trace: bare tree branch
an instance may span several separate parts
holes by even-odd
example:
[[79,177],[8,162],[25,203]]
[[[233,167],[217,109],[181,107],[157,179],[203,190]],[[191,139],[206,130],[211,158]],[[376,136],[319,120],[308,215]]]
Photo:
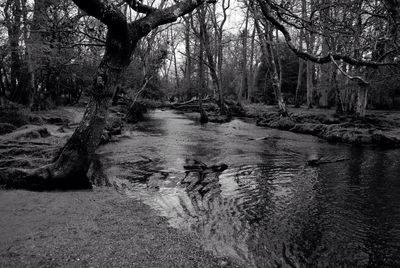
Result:
[[135,11],[139,13],[149,14],[154,12],[158,10],[158,9],[151,6],[150,6],[143,4],[142,3],[135,0],[125,0],[125,1],[128,5],[131,8]]
[[206,2],[206,0],[187,0],[185,1],[179,2],[169,7],[162,9],[156,11],[150,14],[143,18],[136,21],[131,24],[138,26],[140,35],[146,35],[150,31],[155,28],[161,25],[169,23],[174,22],[180,17],[192,11],[197,7]]
[[365,81],[362,77],[358,76],[351,76],[341,68],[337,62],[335,60],[332,55],[333,54],[329,54],[331,60],[335,65],[340,72],[349,79],[354,81],[358,81],[358,84],[361,86],[366,86],[370,84],[369,82]]
[[323,64],[331,62],[333,57],[334,60],[341,60],[349,64],[356,66],[365,66],[369,67],[376,68],[380,66],[396,66],[400,63],[396,62],[381,62],[359,59],[357,59],[347,55],[337,54],[331,54],[320,56],[319,57],[303,51],[297,48],[293,42],[291,36],[289,32],[284,25],[271,15],[268,11],[269,5],[272,5],[271,0],[257,0],[262,12],[263,16],[282,33],[289,48],[298,56],[302,58],[319,64]]
[[73,0],[74,3],[81,9],[89,15],[96,18],[106,25],[111,29],[122,29],[127,27],[126,19],[122,12],[113,4],[108,1],[92,0]]

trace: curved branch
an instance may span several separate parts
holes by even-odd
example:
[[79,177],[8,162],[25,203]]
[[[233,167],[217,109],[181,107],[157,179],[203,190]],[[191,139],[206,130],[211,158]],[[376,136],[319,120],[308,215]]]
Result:
[[263,16],[267,20],[279,30],[283,35],[287,44],[292,51],[299,57],[319,64],[330,63],[333,57],[334,60],[341,60],[349,64],[356,66],[365,66],[369,67],[376,68],[380,66],[396,66],[399,64],[397,63],[380,62],[358,59],[356,59],[347,55],[337,54],[330,54],[323,56],[318,57],[309,53],[302,51],[295,46],[293,42],[290,34],[286,27],[271,15],[268,11],[268,5],[272,5],[270,0],[257,0],[261,9]]
[[122,12],[113,4],[108,1],[102,0],[73,0],[74,3],[81,9],[89,15],[94,17],[99,20],[106,25],[111,29],[117,30],[122,28],[126,30],[127,24],[126,19]]
[[165,24],[170,23],[176,21],[180,17],[193,11],[197,7],[208,1],[206,0],[187,0],[185,1],[179,2],[169,7],[162,9],[158,9],[144,17],[138,20],[131,23],[132,27],[132,31],[134,31],[135,35],[139,37],[142,37],[149,33],[150,31],[159,26]]
[[135,0],[125,0],[125,1],[128,5],[130,8],[139,13],[149,14],[154,12],[158,10],[159,9],[143,4],[142,3]]
[[331,54],[329,54],[330,57],[332,61],[340,72],[349,79],[351,80],[358,81],[359,85],[362,86],[368,86],[370,83],[364,80],[362,77],[358,76],[351,76],[342,69],[335,60]]

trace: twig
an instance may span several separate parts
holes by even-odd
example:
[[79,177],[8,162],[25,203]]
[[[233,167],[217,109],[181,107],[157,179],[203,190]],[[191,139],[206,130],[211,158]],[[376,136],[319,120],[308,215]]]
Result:
[[140,94],[146,87],[148,83],[151,79],[153,75],[152,75],[146,79],[145,82],[137,93],[130,106],[128,110],[128,112],[125,116],[125,120],[127,118],[129,113],[133,107],[136,102],[138,97]]
[[366,86],[370,84],[369,82],[365,81],[362,77],[358,76],[352,76],[345,72],[338,64],[333,57],[332,54],[329,54],[332,62],[333,62],[340,72],[349,79],[358,81],[359,85],[362,86]]

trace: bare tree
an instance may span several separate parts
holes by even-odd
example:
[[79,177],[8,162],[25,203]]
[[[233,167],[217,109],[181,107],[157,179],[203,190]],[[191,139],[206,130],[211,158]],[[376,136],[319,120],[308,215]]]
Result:
[[176,21],[180,17],[190,12],[203,4],[206,0],[186,0],[165,8],[160,9],[145,5],[140,2],[133,0],[124,1],[129,7],[138,12],[146,15],[130,23],[123,12],[114,4],[110,1],[100,0],[73,0],[78,7],[89,15],[95,17],[107,26],[106,48],[94,79],[92,88],[90,92],[91,97],[82,120],[78,127],[57,156],[54,162],[46,166],[33,170],[20,170],[18,178],[10,179],[8,185],[18,187],[89,187],[89,182],[86,174],[100,140],[106,121],[108,109],[112,101],[112,97],[121,76],[130,63],[132,54],[140,40],[158,26]]
[[[300,97],[300,92],[302,83],[302,79],[304,71],[304,63],[303,59],[299,58],[298,61],[298,66],[299,64],[298,71],[298,76],[295,94],[295,98],[294,103],[296,108],[299,108],[301,104]],[[301,29],[299,36],[299,47],[302,48],[303,46],[303,32]]]
[[218,83],[219,89],[218,87],[219,100],[220,114],[226,114],[227,110],[225,105],[223,93],[222,73],[223,63],[223,43],[224,27],[227,20],[227,12],[230,7],[230,0],[221,0],[222,14],[222,19],[218,22],[217,18],[217,14],[214,12],[211,13],[211,17],[214,28],[216,43],[216,59],[217,57],[216,63],[217,69]]
[[[384,46],[385,50],[380,52],[378,57],[369,58],[364,56],[373,54],[371,48],[376,46],[376,40],[363,36],[363,40],[366,41],[364,53],[357,55],[353,55],[344,49],[337,51],[332,47],[327,54],[316,55],[315,51],[304,51],[296,46],[287,27],[303,28],[311,34],[316,34],[321,35],[320,27],[310,27],[316,23],[316,19],[310,19],[306,20],[292,12],[284,6],[279,4],[272,0],[257,0],[259,6],[262,12],[264,19],[272,24],[282,33],[289,48],[298,56],[308,61],[319,64],[324,64],[336,61],[342,61],[353,68],[358,68],[363,71],[365,76],[367,70],[374,69],[381,66],[398,66],[398,60],[397,56],[399,52],[397,38],[397,28],[391,32],[390,41]],[[369,15],[371,19],[378,19],[388,21],[398,25],[398,15],[399,5],[398,1],[385,1],[384,6],[390,16],[390,20],[386,14],[375,14],[374,7],[367,5],[366,9],[362,11],[364,15]],[[365,79],[359,75],[349,75],[343,68],[341,73],[346,73],[345,77],[349,78],[352,81],[357,81],[360,86],[358,90],[358,96],[357,115],[364,116],[365,114],[367,94],[367,85]],[[343,25],[339,25],[334,29],[337,36],[347,36],[344,40],[354,42],[354,39],[349,39],[350,35],[343,29]],[[362,5],[354,9],[350,9],[351,5],[347,2],[340,2],[341,5],[351,11],[353,16],[359,12]],[[377,9],[381,8],[383,3],[379,1],[375,3]],[[310,17],[315,17],[316,11],[312,10]],[[350,28],[351,32],[356,31],[353,24]],[[361,30],[368,33],[368,24],[366,24],[366,30]],[[342,48],[349,48],[345,43]],[[367,2],[360,0],[357,3],[361,1],[362,4]],[[309,43],[314,44],[311,40]]]
[[197,7],[197,11],[199,26],[199,34],[198,32],[199,40],[199,46],[198,69],[198,79],[199,93],[198,95],[199,101],[200,123],[208,123],[208,117],[206,112],[203,107],[203,99],[204,93],[206,89],[206,81],[205,72],[204,65],[205,67],[204,55],[205,49],[210,44],[206,44],[208,37],[207,32],[206,26],[205,28],[206,12],[204,6]]

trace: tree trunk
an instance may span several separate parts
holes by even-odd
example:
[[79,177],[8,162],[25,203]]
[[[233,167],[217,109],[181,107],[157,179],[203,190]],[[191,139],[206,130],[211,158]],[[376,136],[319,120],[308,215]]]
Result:
[[3,82],[2,67],[0,64],[0,107],[4,107],[5,105],[6,90],[5,86]]
[[366,109],[368,97],[368,87],[366,86],[360,86],[358,87],[357,96],[357,102],[356,111],[356,115],[360,117],[365,117],[366,113]]
[[176,47],[174,46],[173,45],[174,49],[173,53],[174,67],[175,73],[176,87],[178,91],[180,87],[179,78],[178,67],[177,62],[176,51]]
[[387,10],[390,15],[389,24],[389,29],[392,40],[393,38],[394,43],[398,42],[400,37],[400,26],[399,28],[400,22],[400,2],[397,0],[384,0]]
[[182,16],[192,11],[203,3],[203,0],[178,2],[168,8],[156,9],[146,6],[138,6],[127,2],[131,8],[147,14],[146,16],[133,22],[128,22],[125,16],[118,7],[107,1],[101,0],[73,0],[83,11],[105,23],[108,29],[104,56],[98,68],[90,93],[91,97],[82,120],[53,163],[35,170],[15,170],[14,175],[0,178],[7,186],[12,187],[37,189],[56,188],[83,188],[91,186],[86,174],[94,157],[94,153],[99,143],[106,121],[107,111],[112,101],[113,94],[119,82],[121,74],[126,70],[131,60],[132,53],[140,39],[150,33],[154,29],[161,25],[173,22]]
[[218,21],[217,18],[215,6],[213,7],[213,11],[211,14],[211,19],[214,27],[215,37],[215,45],[216,43],[215,49],[216,69],[218,81],[219,88],[218,89],[218,98],[219,96],[218,104],[220,108],[220,114],[223,115],[228,113],[228,110],[225,104],[223,93],[223,82],[222,78],[223,72],[222,73],[223,61],[223,47],[222,43],[223,35],[224,30],[223,29],[227,19],[227,11],[230,6],[230,0],[221,0],[222,14],[222,20]]
[[[266,88],[267,88],[268,75],[274,71],[270,70],[269,66],[272,66],[271,61],[271,56],[273,59],[273,55],[269,55],[271,54],[270,47],[271,45],[269,41],[270,36],[267,30],[262,31],[257,19],[254,19],[255,25],[255,27],[260,38],[261,58],[261,62],[257,72],[256,79],[257,86],[260,91],[261,87]],[[265,99],[269,101],[269,95],[267,91],[268,90],[263,90],[265,93]],[[277,100],[278,98],[276,97],[276,93],[275,96]],[[269,47],[268,45],[269,42]]]
[[306,83],[307,89],[307,106],[308,108],[312,108],[313,106],[313,64],[312,62],[308,60],[306,63],[307,73],[307,85]]
[[[266,56],[262,55],[261,56],[260,62],[258,65],[255,72],[254,83],[254,87],[257,92],[264,92],[267,86],[266,79],[268,71],[268,65],[266,61]],[[266,99],[266,98],[267,97],[263,98]]]
[[[319,91],[320,91],[319,106],[323,108],[328,108],[329,104],[328,97],[331,85],[331,71],[332,67],[331,63],[321,64],[321,71]],[[321,15],[323,31],[322,38],[322,50],[321,54],[326,56],[329,52],[329,26],[328,24],[330,20],[330,4],[331,6],[330,0],[322,0],[321,6],[322,10],[320,11]]]
[[[216,65],[210,44],[211,44],[211,42],[207,28],[206,22],[205,19],[205,10],[201,11],[204,12],[201,16],[199,22],[201,29],[200,33],[201,32],[200,36],[203,40],[200,41],[203,45],[206,55],[211,78],[212,79],[212,83],[214,87],[214,91],[219,93],[219,98],[221,98],[219,80],[216,68]],[[223,115],[226,112],[224,103],[220,103],[220,110]]]
[[[4,11],[6,18],[7,24],[8,38],[9,46],[11,51],[10,60],[10,68],[11,66],[10,75],[10,98],[11,100],[19,103],[23,103],[24,94],[20,91],[21,87],[20,86],[22,71],[21,72],[22,64],[20,56],[20,51],[19,40],[21,36],[21,30],[22,8],[20,0],[9,0],[6,4]],[[13,18],[11,20],[11,14],[8,12],[11,7],[12,11]]]
[[336,106],[336,113],[338,114],[342,114],[344,111],[342,98],[339,86],[337,80],[337,72],[338,71],[334,70],[332,72],[332,80],[333,86],[335,90]]
[[[306,68],[307,72],[306,77],[306,83],[307,93],[306,91],[307,106],[309,108],[313,108],[313,64],[310,60],[306,60]],[[306,31],[305,36],[306,48],[308,53],[312,53],[313,43],[312,33],[307,33]],[[307,18],[307,4],[306,0],[302,0],[302,18],[306,20]],[[312,9],[312,6],[309,8]]]
[[101,137],[106,121],[108,109],[111,105],[113,94],[120,80],[120,76],[129,64],[131,55],[136,45],[127,40],[125,45],[121,40],[121,37],[116,38],[116,35],[109,31],[107,38],[107,45],[105,53],[97,71],[90,93],[91,97],[82,120],[79,125],[54,162],[48,165],[32,171],[27,171],[27,174],[19,179],[15,179],[9,182],[7,186],[22,188],[40,189],[69,188],[90,188],[91,185],[86,175]]
[[190,45],[190,27],[189,18],[185,19],[185,49],[186,57],[185,76],[185,84],[186,90],[189,94],[189,98],[191,98],[192,84],[191,80],[192,68],[192,63]]
[[227,114],[228,111],[227,110],[225,104],[223,93],[222,75],[223,59],[223,55],[222,36],[222,28],[220,32],[218,32],[218,46],[217,50],[218,58],[217,64],[218,72],[218,76],[219,82],[218,80],[219,88],[219,100],[220,114],[222,115]]
[[43,46],[46,46],[45,34],[39,30],[47,28],[48,26],[48,18],[47,11],[54,1],[48,0],[35,0],[34,10],[32,19],[32,23],[30,28],[30,32],[29,39],[27,36],[25,39],[26,44],[27,68],[28,89],[31,94],[31,109],[35,109],[43,105],[40,103],[34,103],[42,100],[38,97],[41,92],[37,92],[35,82],[35,62],[39,61],[43,61]]
[[288,111],[282,95],[281,88],[281,73],[279,59],[279,55],[277,55],[278,61],[278,65],[275,59],[275,55],[273,46],[271,44],[273,41],[273,30],[270,25],[268,25],[266,31],[265,35],[266,37],[266,47],[268,50],[269,60],[271,67],[271,74],[272,86],[275,94],[276,100],[278,106],[279,114],[283,116],[289,116]]
[[252,100],[254,89],[254,59],[255,43],[255,39],[256,29],[254,28],[252,33],[251,40],[250,58],[249,65],[248,85],[248,89],[247,100],[251,102]]
[[272,78],[272,84],[275,94],[279,112],[282,116],[288,116],[288,111],[282,95],[281,88],[281,81],[280,76],[278,72],[278,68],[275,60],[273,54],[272,48],[270,45],[270,52],[271,56],[270,60],[272,69],[271,80]]
[[[295,107],[298,108],[299,108],[301,104],[300,98],[299,96],[301,88],[302,80],[304,69],[304,60],[300,58],[298,60],[299,67],[298,70],[298,76],[295,94],[295,101],[294,99]],[[300,49],[302,49],[303,45],[303,30],[301,30],[300,33],[299,43],[300,45]]]
[[199,102],[200,122],[203,123],[207,123],[208,121],[208,117],[206,112],[203,107],[202,101],[205,89],[205,82],[204,61],[204,46],[205,34],[204,30],[201,26],[205,19],[205,11],[203,7],[199,7],[198,10],[200,25],[199,46],[199,59],[198,63],[199,65],[198,69],[199,73],[198,77],[199,81],[199,95],[198,93]]
[[[28,38],[28,24],[29,26],[28,17],[28,11],[25,3],[23,3],[23,8],[24,28],[23,26],[24,34],[24,39],[26,46],[26,56],[27,78],[26,76],[27,82],[27,87],[26,91],[29,92],[29,99],[30,97],[29,103],[32,109],[33,100],[35,99],[35,76],[33,60],[32,54],[33,54],[32,48],[32,44],[33,36],[39,35],[38,34],[39,27],[34,27],[37,25],[41,25],[37,23],[37,17],[43,17],[43,14],[39,14],[42,16],[39,16],[38,12],[45,12],[46,8],[44,8],[40,5],[41,1],[37,0],[35,2],[34,15],[33,13],[32,25],[30,31],[30,35]],[[25,2],[27,1],[22,1]]]
[[241,76],[241,84],[239,89],[237,98],[238,102],[241,102],[243,95],[247,93],[247,84],[248,86],[247,75],[247,46],[248,28],[249,8],[248,8],[246,13],[245,24],[245,28],[242,33],[242,52],[241,67],[242,71]]

